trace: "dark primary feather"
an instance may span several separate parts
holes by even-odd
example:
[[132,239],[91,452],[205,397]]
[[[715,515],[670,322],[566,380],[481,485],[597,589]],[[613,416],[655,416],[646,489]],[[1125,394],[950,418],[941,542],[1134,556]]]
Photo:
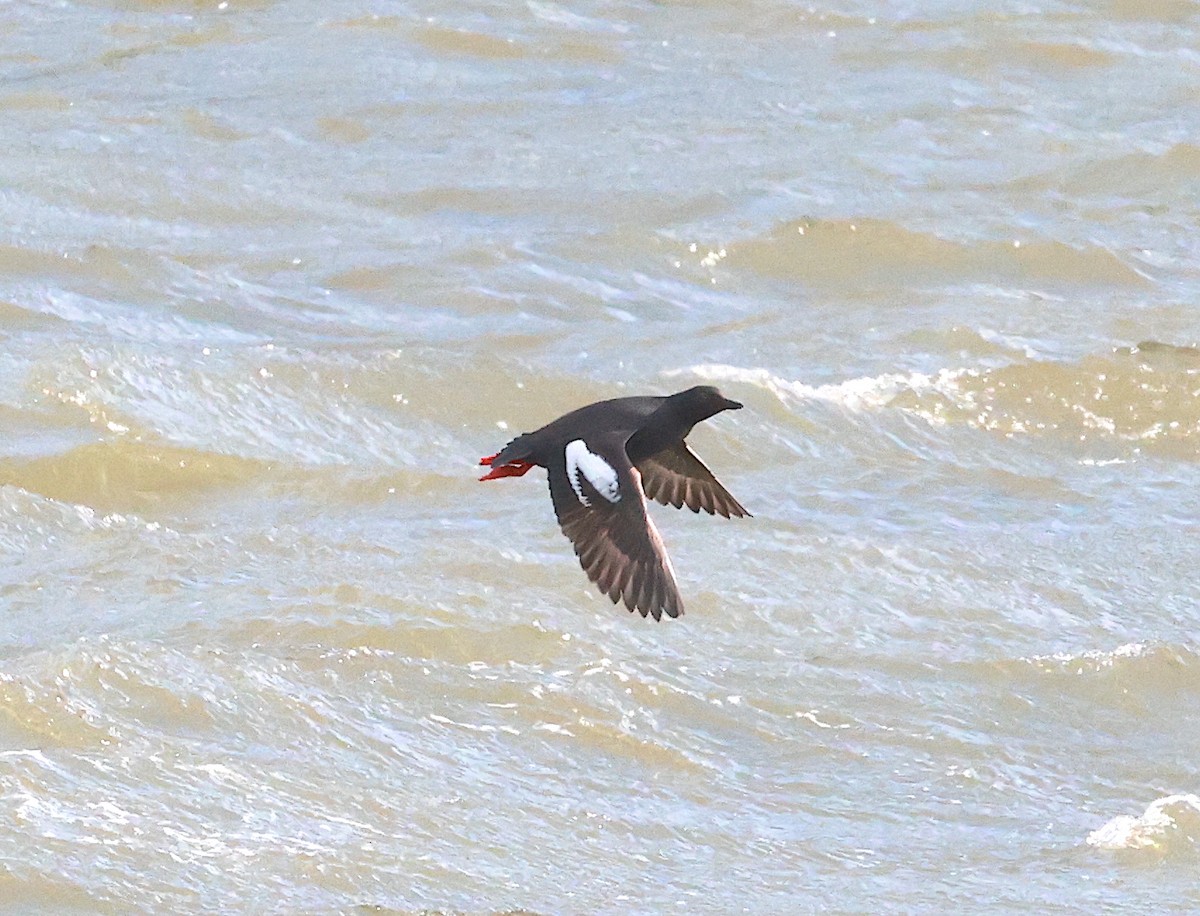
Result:
[[721,484],[697,456],[682,441],[638,463],[646,496],[663,504],[680,508],[685,504],[694,512],[704,511],[726,517],[746,517],[750,514]]

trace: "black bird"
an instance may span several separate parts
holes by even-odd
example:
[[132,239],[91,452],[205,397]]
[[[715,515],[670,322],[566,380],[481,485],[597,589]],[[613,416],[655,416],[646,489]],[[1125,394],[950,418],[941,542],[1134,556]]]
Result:
[[726,410],[739,409],[744,405],[724,397],[714,386],[699,386],[668,396],[627,397],[597,402],[574,410],[534,432],[517,436],[497,454],[479,461],[492,469],[481,480],[523,475],[536,465],[547,469],[551,496],[559,525],[570,540],[586,574],[615,604],[622,600],[628,609],[659,620],[663,613],[675,618],[684,612],[674,572],[660,535],[647,512],[645,496],[662,503],[728,517],[750,516],[683,441],[696,424]]

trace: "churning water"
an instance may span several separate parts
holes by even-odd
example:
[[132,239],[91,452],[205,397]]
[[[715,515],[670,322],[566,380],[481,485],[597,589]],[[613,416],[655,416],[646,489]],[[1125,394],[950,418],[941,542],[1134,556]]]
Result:
[[[1049,3],[527,2],[31,0],[0,5],[0,897],[11,911],[59,913],[320,912],[1058,912],[1200,908],[1200,348],[1200,7],[1180,0]],[[703,381],[748,405],[696,430],[691,443],[755,518],[730,521],[654,507],[689,609],[682,619],[654,625],[593,593],[556,527],[541,473],[480,485],[476,462],[515,435],[595,398],[674,391]]]

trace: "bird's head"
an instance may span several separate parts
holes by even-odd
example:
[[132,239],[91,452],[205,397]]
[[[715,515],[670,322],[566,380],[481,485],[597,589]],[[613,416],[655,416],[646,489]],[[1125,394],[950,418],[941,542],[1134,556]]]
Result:
[[698,422],[726,410],[735,410],[743,408],[743,404],[725,397],[716,387],[708,385],[702,385],[693,387],[672,396],[688,414],[696,417]]

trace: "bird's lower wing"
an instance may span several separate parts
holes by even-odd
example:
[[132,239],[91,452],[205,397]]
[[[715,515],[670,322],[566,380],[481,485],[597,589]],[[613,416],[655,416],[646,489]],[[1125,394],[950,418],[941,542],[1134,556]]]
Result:
[[549,469],[550,490],[560,527],[573,544],[581,565],[590,580],[615,603],[623,602],[628,609],[658,620],[663,616],[677,617],[683,614],[683,605],[671,564],[660,535],[647,513],[639,472],[629,463],[622,443],[619,448],[596,448],[595,452],[616,474],[615,491],[602,478],[597,488],[579,468],[568,461]]

